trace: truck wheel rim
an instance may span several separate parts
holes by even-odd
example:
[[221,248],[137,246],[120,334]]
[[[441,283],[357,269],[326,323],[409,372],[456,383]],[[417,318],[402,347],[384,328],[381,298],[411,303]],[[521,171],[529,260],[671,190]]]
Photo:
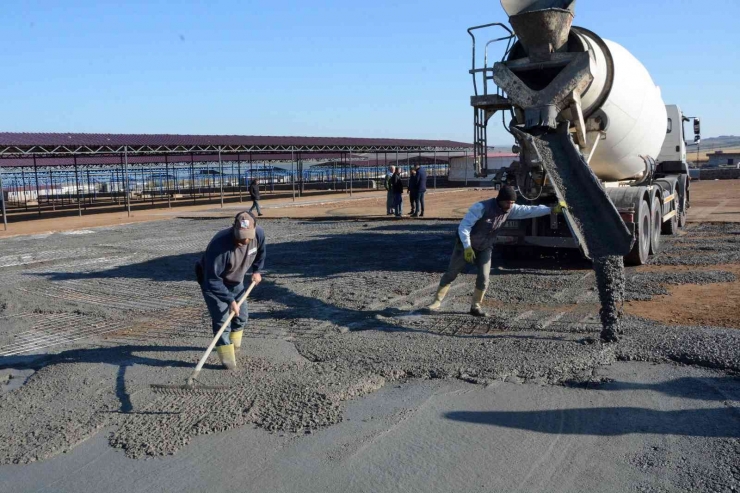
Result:
[[641,242],[641,249],[645,254],[646,258],[649,251],[651,233],[651,226],[650,228],[651,219],[650,215],[646,214],[643,219],[642,223]]
[[659,247],[660,242],[661,226],[661,211],[659,206],[659,202],[654,201],[653,205],[656,206],[652,212],[652,222],[651,226],[652,230],[651,239],[651,243],[656,254]]

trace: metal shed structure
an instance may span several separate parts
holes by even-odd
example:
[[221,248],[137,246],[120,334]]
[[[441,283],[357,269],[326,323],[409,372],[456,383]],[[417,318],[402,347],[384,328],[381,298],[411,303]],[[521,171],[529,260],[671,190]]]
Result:
[[[43,133],[0,133],[0,184],[3,218],[6,230],[8,202],[26,211],[35,208],[40,216],[46,210],[77,208],[78,215],[92,206],[123,207],[130,213],[132,200],[166,203],[170,206],[172,200],[191,200],[193,204],[207,195],[208,200],[217,197],[223,207],[224,197],[240,197],[247,181],[258,177],[273,189],[281,187],[301,196],[307,183],[316,177],[333,182],[335,191],[339,183],[352,194],[355,181],[380,177],[384,172],[380,163],[411,161],[412,156],[437,164],[437,154],[442,162],[447,162],[450,153],[468,153],[472,144],[443,140],[429,140],[329,137],[210,135]],[[327,173],[325,169],[317,174],[304,167],[304,163],[333,163],[333,173]]]

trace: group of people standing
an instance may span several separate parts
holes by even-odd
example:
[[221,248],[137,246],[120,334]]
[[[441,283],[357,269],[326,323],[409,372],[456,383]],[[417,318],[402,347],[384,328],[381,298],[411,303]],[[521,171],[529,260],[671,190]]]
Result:
[[[407,190],[410,200],[411,208],[410,217],[424,217],[425,202],[424,197],[427,190],[427,177],[426,170],[417,163],[410,171]],[[401,167],[392,165],[389,166],[385,181],[385,187],[387,191],[387,215],[394,215],[400,218],[403,214],[403,202],[404,184],[401,174]]]

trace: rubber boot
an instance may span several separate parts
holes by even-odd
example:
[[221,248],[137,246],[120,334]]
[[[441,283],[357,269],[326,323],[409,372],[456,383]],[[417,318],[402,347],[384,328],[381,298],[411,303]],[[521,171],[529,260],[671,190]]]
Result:
[[473,295],[471,307],[470,314],[474,316],[484,318],[489,316],[482,308],[482,303],[485,293],[486,292],[476,289],[475,288]]
[[440,286],[436,293],[435,300],[432,304],[427,307],[429,311],[437,311],[441,308],[441,304],[449,290],[452,285],[448,285],[444,286]]
[[228,345],[223,345],[216,348],[220,360],[224,367],[228,370],[232,370],[236,369],[236,361],[234,348],[234,344],[230,344]]
[[233,330],[230,334],[230,341],[233,345],[236,352],[239,350],[241,346],[243,333],[243,330],[242,330],[234,332]]

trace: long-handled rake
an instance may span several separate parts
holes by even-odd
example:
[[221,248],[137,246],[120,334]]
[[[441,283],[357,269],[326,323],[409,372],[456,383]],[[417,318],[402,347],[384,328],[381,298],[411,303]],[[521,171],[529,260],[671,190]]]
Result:
[[[150,388],[160,391],[198,391],[202,390],[207,391],[224,391],[231,390],[231,387],[225,386],[211,386],[201,385],[197,379],[208,357],[211,353],[225,329],[231,322],[234,316],[233,311],[224,322],[199,361],[196,367],[184,385],[174,385],[152,384]],[[237,302],[237,306],[239,309],[256,285],[253,281],[245,292]]]

